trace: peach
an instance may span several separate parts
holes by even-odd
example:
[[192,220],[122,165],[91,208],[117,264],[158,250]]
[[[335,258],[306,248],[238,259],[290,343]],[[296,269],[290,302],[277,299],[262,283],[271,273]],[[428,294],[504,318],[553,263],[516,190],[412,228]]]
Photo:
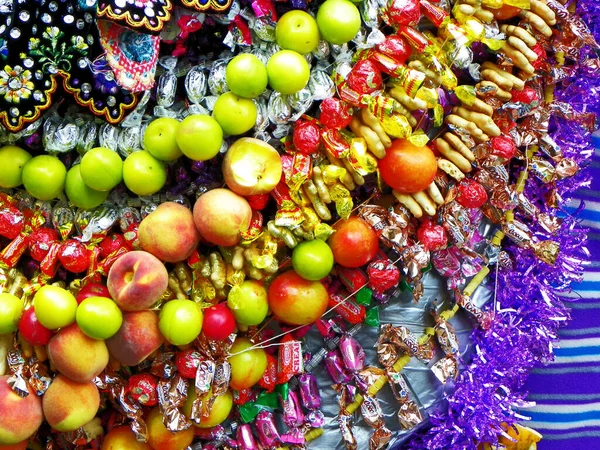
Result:
[[148,442],[153,450],[183,450],[192,443],[194,436],[194,431],[193,427],[177,432],[172,432],[166,428],[163,422],[163,417],[158,406],[151,410],[146,419],[148,438]]
[[214,244],[224,246],[229,246],[236,245],[241,239],[241,232],[247,231],[252,217],[252,210],[246,199],[227,189],[221,188],[211,190],[199,197],[194,206],[193,213],[195,223],[203,239]]
[[19,444],[33,435],[43,422],[42,401],[31,387],[28,387],[29,395],[23,398],[16,394],[9,385],[7,381],[9,376],[0,376],[0,444],[7,445]]
[[152,450],[152,447],[148,444],[143,442],[137,441],[136,436],[129,425],[116,427],[106,434],[102,443],[101,450]]
[[123,311],[138,311],[147,309],[157,302],[166,291],[168,284],[168,273],[163,263],[152,254],[144,251],[131,251],[118,258],[109,271],[107,282],[107,286],[111,296]]
[[91,382],[79,383],[71,380],[63,375],[58,375],[53,380],[43,397],[43,410],[46,420],[50,426],[58,431],[66,432],[75,430],[89,422],[94,418],[98,410],[100,403],[100,397],[99,392],[95,384]]
[[186,206],[173,202],[166,202],[159,205],[155,210],[142,220],[139,226],[138,235],[142,249],[154,255],[162,261],[169,262],[179,262],[188,258],[198,245],[200,236],[194,222],[193,214]]
[[83,382],[90,381],[102,372],[108,363],[109,357],[108,350],[104,341],[93,339],[85,335],[77,325],[74,324],[62,329],[50,339],[47,349],[49,358],[59,372],[74,381],[79,382]]
[[139,364],[162,345],[164,339],[159,329],[158,324],[159,320],[157,315],[153,311],[147,310],[146,311],[128,312],[123,314],[123,322],[118,332],[113,336],[105,341],[110,354],[123,365],[131,366]]

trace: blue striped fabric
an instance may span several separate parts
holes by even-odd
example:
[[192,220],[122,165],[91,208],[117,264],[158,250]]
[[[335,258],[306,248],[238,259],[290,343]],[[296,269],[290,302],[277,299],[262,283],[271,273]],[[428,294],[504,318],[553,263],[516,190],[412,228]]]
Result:
[[589,189],[581,189],[567,207],[568,211],[575,211],[579,206],[581,201],[585,201],[585,209],[579,216],[582,220],[582,224],[590,229],[588,247],[591,257],[590,263],[587,267],[582,282],[572,284],[573,292],[564,295],[564,299],[572,309],[572,321],[559,331],[559,341],[555,350],[556,361],[546,367],[534,369],[525,388],[529,391],[529,399],[536,402],[536,407],[521,411],[533,419],[527,424],[541,433],[544,437],[537,447],[541,450],[591,450],[600,449],[600,135],[597,148],[589,169],[592,173],[593,178]]

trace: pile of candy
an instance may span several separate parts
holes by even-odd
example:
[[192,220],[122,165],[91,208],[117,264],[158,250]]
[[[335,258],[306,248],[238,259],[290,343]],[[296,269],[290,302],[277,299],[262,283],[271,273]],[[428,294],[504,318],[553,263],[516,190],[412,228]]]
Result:
[[[271,287],[292,267],[292,251],[307,240],[334,241],[339,225],[357,219],[375,233],[375,251],[361,263],[336,264],[320,281],[327,293],[327,310],[311,325],[285,320],[277,310],[258,325],[234,324],[235,333],[204,330],[182,345],[161,328],[167,344],[147,330],[148,351],[136,361],[118,356],[123,342],[106,340],[111,358],[88,378],[100,409],[72,430],[50,414],[29,441],[42,449],[100,448],[107,434],[126,424],[139,441],[152,440],[161,426],[193,449],[319,448],[319,436],[328,428],[328,446],[381,449],[398,439],[397,430],[414,430],[403,443],[412,448],[473,448],[500,443],[508,448],[533,437],[521,427],[514,431],[523,397],[518,391],[532,365],[552,359],[551,342],[569,313],[555,295],[580,275],[585,239],[574,218],[560,213],[566,195],[587,182],[580,169],[592,152],[587,139],[596,126],[590,104],[600,84],[600,66],[594,36],[580,18],[556,0],[389,0],[365,0],[359,7],[363,24],[352,41],[338,45],[323,40],[305,58],[311,67],[307,86],[290,95],[269,89],[253,100],[259,114],[249,135],[275,146],[281,159],[282,178],[268,194],[244,195],[251,209],[251,220],[231,245],[200,242],[183,260],[165,261],[165,286],[151,309],[163,314],[172,300],[190,299],[205,309],[234,304],[246,279]],[[101,146],[126,159],[143,148],[145,131],[156,117],[183,119],[213,112],[218,96],[227,91],[226,67],[235,55],[249,52],[265,62],[279,50],[275,37],[276,20],[289,10],[303,9],[315,15],[321,3],[257,1],[200,4],[183,0],[177,8],[165,0],[142,9],[137,1],[126,14],[118,13],[126,2],[102,2],[86,6],[63,1],[56,8],[74,16],[73,47],[94,60],[94,68],[75,67],[46,56],[16,69],[16,51],[1,57],[12,63],[0,72],[0,92],[19,107],[3,109],[1,142],[56,156],[69,169],[93,148]],[[230,183],[220,167],[238,137],[226,136],[217,155],[200,162],[184,157],[166,164],[163,184],[146,195],[120,183],[92,209],[77,208],[68,191],[46,199],[18,187],[0,192],[0,287],[25,302],[17,330],[0,336],[0,373],[9,375],[5,384],[23,398],[55,395],[72,381],[47,343],[69,330],[71,322],[57,325],[58,335],[39,324],[34,314],[35,296],[50,285],[84,296],[97,294],[117,261],[141,249],[140,223],[162,204],[173,202],[195,211],[200,199]],[[417,359],[446,396],[425,409],[401,369]],[[380,316],[387,306],[407,299],[426,304],[419,335],[401,322],[381,323]],[[34,56],[66,45],[69,32],[59,33],[55,18],[47,16],[49,48],[31,38],[27,55]],[[253,364],[256,352],[267,362],[255,386],[247,386],[231,374],[233,365]],[[451,321],[464,310],[473,321],[473,354],[465,354]],[[474,293],[493,267],[496,294],[484,305]],[[322,412],[325,373],[336,394],[336,417]],[[5,27],[0,33],[2,46],[24,39],[2,11]],[[445,289],[438,302],[424,294],[428,279],[443,277]],[[392,421],[376,395],[389,384],[395,413]],[[79,105],[51,98],[59,80]],[[367,433],[357,441],[354,414],[359,408]],[[372,353],[362,337],[365,329],[378,330]],[[13,15],[23,18],[26,6],[14,5]],[[119,52],[140,64],[120,64]],[[52,2],[38,2],[40,18]],[[585,3],[581,11],[593,18],[594,10]],[[350,259],[364,250],[344,249]],[[42,67],[56,68],[38,77]],[[20,76],[20,91],[12,88]]]

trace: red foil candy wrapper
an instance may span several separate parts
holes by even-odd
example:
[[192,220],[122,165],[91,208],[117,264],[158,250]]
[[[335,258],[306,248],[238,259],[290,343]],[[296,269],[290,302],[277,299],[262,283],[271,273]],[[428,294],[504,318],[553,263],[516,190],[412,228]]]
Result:
[[272,355],[267,353],[267,367],[261,379],[258,383],[259,386],[265,389],[269,392],[273,392],[278,382],[277,380],[278,372],[278,360]]
[[28,245],[30,256],[36,261],[41,262],[46,256],[52,244],[58,240],[58,233],[54,229],[43,227],[34,231],[30,236]]
[[417,236],[419,241],[427,250],[432,251],[442,250],[447,247],[448,241],[446,230],[443,226],[435,224],[428,220],[423,222],[417,231]]
[[358,268],[348,268],[339,266],[336,268],[338,277],[343,284],[346,288],[348,292],[355,293],[363,287],[367,285],[368,281],[367,275],[362,269]]
[[177,353],[175,361],[176,366],[179,373],[185,378],[190,379],[194,379],[196,376],[197,369],[199,365],[203,358],[199,352],[193,349],[190,349],[185,351]]
[[400,278],[400,271],[392,261],[388,259],[374,260],[368,266],[367,271],[369,278],[369,286],[375,291],[380,292],[384,292],[398,285]]
[[321,103],[320,108],[321,113],[319,119],[319,120],[326,128],[339,129],[346,128],[350,123],[352,119],[352,112],[348,105],[339,99],[332,97],[324,99]]
[[85,245],[78,241],[71,239],[62,244],[58,258],[62,266],[70,272],[75,273],[79,273],[85,271],[90,265],[92,253]]
[[320,140],[320,131],[319,127],[315,121],[300,120],[295,123],[293,133],[293,145],[298,151],[306,155],[309,155],[318,151]]
[[130,377],[128,381],[127,390],[130,396],[139,403],[144,406],[154,406],[158,403],[157,392],[157,378],[150,374],[137,374]]
[[406,25],[404,26],[415,27],[419,22],[421,17],[420,0],[393,0],[389,2],[387,7],[383,13],[384,20],[388,25],[395,26]]
[[517,148],[514,142],[510,137],[506,136],[498,136],[491,139],[492,153],[495,155],[505,159],[505,160],[509,160],[517,154]]
[[478,208],[488,201],[488,196],[483,186],[475,181],[469,180],[463,180],[459,185],[456,200],[461,206],[468,208]]
[[359,60],[353,67],[347,78],[347,83],[352,89],[361,94],[370,94],[381,89],[383,82],[381,72],[375,63],[369,60]]
[[400,64],[404,64],[412,54],[412,50],[406,39],[399,35],[391,35],[386,37],[384,41],[378,44],[376,47],[379,52],[391,57]]
[[364,306],[357,304],[353,299],[343,295],[337,294],[333,294],[329,296],[328,307],[331,308],[335,308],[335,312],[345,319],[348,323],[355,324],[361,323],[365,320],[366,312]]
[[99,245],[100,251],[100,255],[103,259],[107,257],[118,250],[123,247],[128,248],[129,244],[123,235],[115,233],[111,233],[110,235],[106,237],[101,241]]
[[0,235],[12,240],[16,238],[24,228],[24,217],[22,212],[17,208],[13,206],[7,206],[0,211]]
[[270,198],[270,194],[258,194],[254,195],[250,195],[245,197],[248,202],[253,210],[257,210],[258,211],[262,210],[266,207],[268,203]]
[[357,340],[348,334],[345,334],[340,337],[339,347],[343,362],[347,370],[354,372],[361,370],[364,368],[366,357],[364,350]]

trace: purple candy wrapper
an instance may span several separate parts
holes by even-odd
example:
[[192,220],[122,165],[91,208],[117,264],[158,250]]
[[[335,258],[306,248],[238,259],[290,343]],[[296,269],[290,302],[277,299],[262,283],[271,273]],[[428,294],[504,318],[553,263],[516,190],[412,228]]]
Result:
[[283,416],[284,423],[289,427],[299,427],[304,423],[305,419],[299,402],[298,397],[295,391],[289,391],[287,400],[282,400]]
[[237,442],[240,450],[261,450],[257,443],[252,433],[251,428],[249,424],[243,424],[238,426],[237,430],[236,435]]
[[303,373],[298,376],[299,388],[300,396],[304,407],[310,410],[319,409],[321,405],[321,397],[316,377],[312,374],[308,373]]
[[366,355],[362,347],[357,340],[348,334],[344,334],[340,339],[339,346],[340,351],[345,368],[349,371],[354,372],[364,369]]
[[281,440],[275,424],[273,413],[269,411],[262,411],[258,413],[255,424],[258,437],[260,444],[265,447],[270,448],[278,446],[281,442]]
[[335,349],[328,352],[325,361],[325,366],[328,373],[331,378],[336,384],[340,384],[349,382],[352,378],[350,374],[345,370],[342,357],[339,350]]

